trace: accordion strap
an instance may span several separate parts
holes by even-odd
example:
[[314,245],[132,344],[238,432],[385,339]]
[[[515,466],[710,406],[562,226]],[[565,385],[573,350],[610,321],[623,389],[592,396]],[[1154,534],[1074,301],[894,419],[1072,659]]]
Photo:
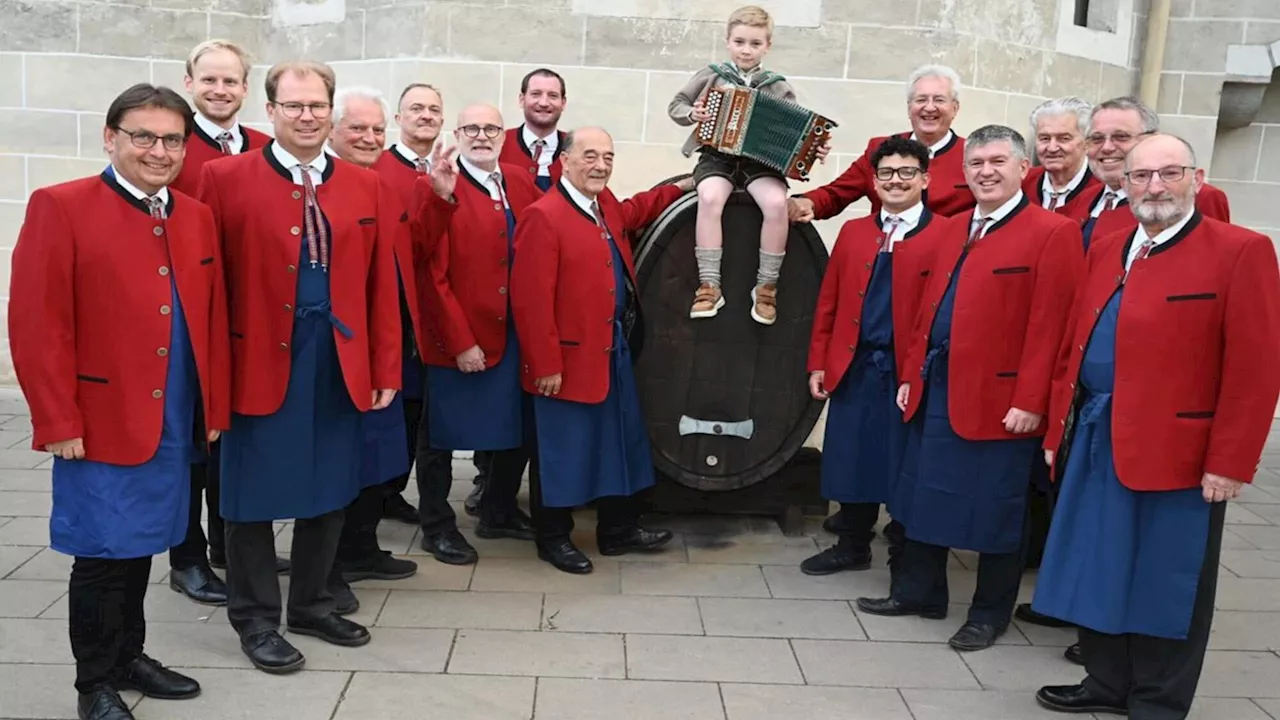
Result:
[[771,84],[784,80],[784,76],[768,70],[763,70],[755,74],[748,83],[731,63],[720,63],[709,66],[719,77],[735,85],[744,86],[759,89]]

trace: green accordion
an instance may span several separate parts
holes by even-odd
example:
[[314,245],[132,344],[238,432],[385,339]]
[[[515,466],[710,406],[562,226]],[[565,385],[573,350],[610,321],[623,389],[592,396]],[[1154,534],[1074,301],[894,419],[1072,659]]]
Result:
[[836,123],[793,102],[774,97],[753,88],[733,85],[711,88],[704,98],[704,105],[712,118],[697,124],[695,138],[699,144],[729,155],[752,159],[778,171],[788,178],[805,180],[816,163],[818,151],[827,140]]

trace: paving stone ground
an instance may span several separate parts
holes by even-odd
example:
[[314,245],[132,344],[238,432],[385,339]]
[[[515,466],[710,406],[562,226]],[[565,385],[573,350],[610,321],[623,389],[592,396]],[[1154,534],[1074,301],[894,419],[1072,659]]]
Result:
[[[1032,694],[1041,684],[1077,682],[1082,673],[1060,657],[1072,633],[1015,624],[995,648],[971,655],[954,652],[944,642],[961,623],[966,606],[957,603],[946,621],[868,617],[853,609],[856,596],[885,594],[884,546],[877,540],[875,569],[821,578],[803,576],[796,565],[832,540],[813,518],[804,537],[785,537],[770,520],[745,518],[667,517],[650,519],[677,531],[677,539],[662,555],[608,559],[596,555],[589,518],[580,518],[578,541],[597,563],[594,575],[568,576],[537,560],[531,543],[478,540],[460,506],[474,474],[469,461],[457,460],[453,493],[462,527],[482,555],[476,567],[448,567],[422,555],[414,526],[384,522],[379,535],[384,548],[419,561],[419,575],[405,581],[357,584],[362,610],[353,618],[370,626],[374,641],[363,648],[337,648],[308,637],[290,637],[308,657],[305,671],[282,678],[252,670],[221,610],[196,605],[168,589],[166,558],[156,558],[148,600],[148,654],[201,680],[205,692],[196,700],[173,702],[125,696],[139,719],[398,720],[429,717],[456,720],[770,720],[792,716],[814,720],[1033,720],[1058,716],[1037,709]],[[51,463],[47,455],[29,451],[30,421],[20,394],[0,390],[0,720],[75,718],[72,662],[65,618],[69,559],[47,548]],[[1258,478],[1228,513],[1213,635],[1193,720],[1280,720],[1280,429],[1273,430]],[[949,565],[953,599],[962,604],[975,585],[975,556],[958,551]],[[277,546],[287,550],[291,526],[281,523]],[[1021,594],[1030,599],[1036,576],[1027,575]]]

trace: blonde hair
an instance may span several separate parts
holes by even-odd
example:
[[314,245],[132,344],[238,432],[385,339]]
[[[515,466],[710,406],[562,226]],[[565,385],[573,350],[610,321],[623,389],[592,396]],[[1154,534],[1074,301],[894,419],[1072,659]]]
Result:
[[194,78],[194,67],[201,57],[213,51],[223,50],[233,53],[239,60],[243,69],[242,82],[247,81],[251,65],[251,61],[247,52],[239,45],[229,40],[221,39],[210,39],[199,44],[193,48],[187,59],[185,68],[187,76]]
[[331,67],[323,63],[307,60],[279,62],[268,70],[265,83],[265,92],[268,101],[274,103],[280,78],[286,73],[290,73],[303,77],[314,74],[320,77],[324,82],[330,104],[334,99],[336,80],[335,74]]
[[742,26],[762,28],[766,30],[767,37],[771,40],[774,28],[774,21],[768,12],[759,6],[750,5],[739,8],[732,13],[729,18],[726,32],[726,36],[732,33],[733,29],[738,26]]

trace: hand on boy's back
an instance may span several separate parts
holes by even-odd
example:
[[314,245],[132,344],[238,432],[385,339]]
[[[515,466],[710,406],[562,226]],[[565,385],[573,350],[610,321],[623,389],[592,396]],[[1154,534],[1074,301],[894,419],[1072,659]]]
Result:
[[787,199],[788,220],[794,223],[812,222],[815,218],[813,201],[804,197],[796,197]]
[[693,190],[696,186],[696,182],[694,177],[691,175],[675,182],[674,185],[683,192],[688,192]]

